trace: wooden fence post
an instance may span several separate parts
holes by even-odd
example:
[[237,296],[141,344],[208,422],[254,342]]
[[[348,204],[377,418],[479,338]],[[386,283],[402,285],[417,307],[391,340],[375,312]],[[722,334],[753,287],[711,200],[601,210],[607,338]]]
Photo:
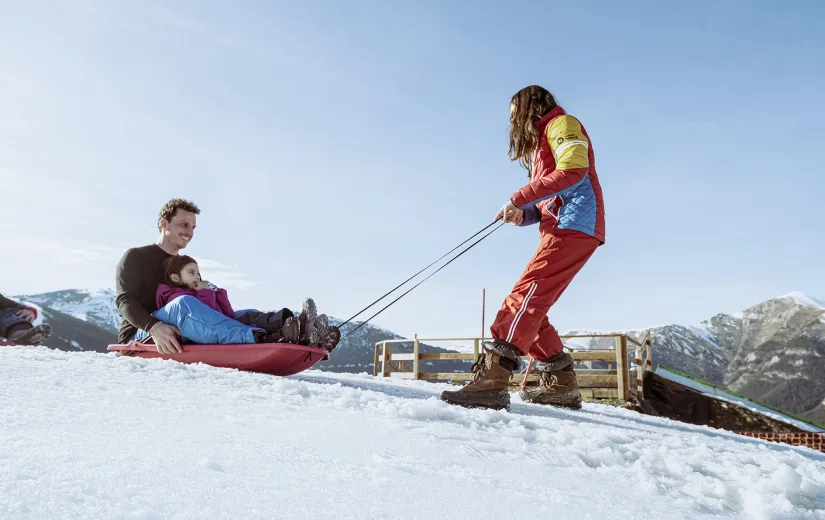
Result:
[[413,355],[414,353],[413,362],[413,379],[418,381],[419,377],[419,365],[420,343],[416,333],[413,345]]
[[643,393],[644,363],[643,358],[646,340],[641,345],[637,345],[635,349],[635,363],[637,364],[636,373],[636,389],[637,396],[642,397]]
[[625,400],[629,400],[629,373],[627,363],[627,336],[623,334],[616,336],[616,350],[617,372],[617,387],[619,398]]
[[390,345],[385,341],[383,345],[382,366],[382,377],[389,377],[391,368],[390,364],[391,354],[391,349]]
[[379,346],[384,344],[384,342],[380,342],[375,344],[374,359],[374,364],[373,377],[377,377],[378,373],[379,359]]
[[480,340],[477,338],[475,339],[474,340],[473,349],[474,359],[474,363],[478,362],[479,356],[479,344]]

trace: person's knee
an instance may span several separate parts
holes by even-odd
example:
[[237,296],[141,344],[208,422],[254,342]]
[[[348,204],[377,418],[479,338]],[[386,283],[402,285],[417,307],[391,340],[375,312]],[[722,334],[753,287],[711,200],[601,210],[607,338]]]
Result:
[[189,295],[183,295],[169,301],[166,305],[151,314],[152,316],[167,324],[174,325],[179,325],[180,321],[192,314],[192,310],[196,302],[200,304],[199,300],[193,296]]
[[188,310],[194,306],[198,304],[203,304],[196,297],[189,295],[182,295],[170,301],[167,305],[173,308],[187,309]]

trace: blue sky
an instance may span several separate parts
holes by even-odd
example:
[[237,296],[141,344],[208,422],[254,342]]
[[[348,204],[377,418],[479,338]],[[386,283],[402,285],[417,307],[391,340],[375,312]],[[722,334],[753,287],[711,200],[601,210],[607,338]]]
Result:
[[[503,2],[255,2],[190,1],[4,2],[0,19],[0,178],[4,196],[0,211],[0,233],[6,253],[0,275],[0,293],[15,294],[78,287],[113,287],[114,265],[125,248],[154,242],[156,213],[166,199],[181,196],[195,201],[203,211],[196,236],[186,252],[205,259],[204,276],[227,287],[234,307],[296,307],[305,295],[315,296],[322,311],[345,318],[488,223],[507,198],[526,181],[525,172],[507,158],[508,105],[511,95],[528,84],[543,84],[589,130],[606,199],[607,240],[549,314],[559,328],[611,329],[694,322],[795,290],[824,298],[822,220],[825,103],[822,99],[825,8],[819,2],[628,2],[522,2],[516,9]],[[429,336],[478,335],[481,323],[481,289],[487,287],[487,325],[538,245],[537,229],[506,226],[378,318],[376,323],[403,334]]]

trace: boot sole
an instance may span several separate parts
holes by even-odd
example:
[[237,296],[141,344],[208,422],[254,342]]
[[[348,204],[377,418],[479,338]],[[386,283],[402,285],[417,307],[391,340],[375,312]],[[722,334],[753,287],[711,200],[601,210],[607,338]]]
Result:
[[311,345],[316,346],[322,338],[322,332],[328,329],[328,319],[326,315],[322,314],[317,316],[314,320],[307,319],[308,339]]
[[299,335],[299,325],[297,317],[289,317],[285,322],[281,330],[282,342],[285,343],[297,344],[300,340]]
[[327,325],[325,328],[318,328],[318,334],[319,338],[317,343],[312,345],[323,348],[329,352],[332,352],[340,342],[340,330],[336,327]]
[[311,344],[318,339],[315,331],[318,317],[316,304],[312,298],[307,298],[304,302],[303,309],[303,313],[305,316],[305,330],[301,332],[306,335],[306,340]]
[[519,394],[523,402],[530,404],[534,404],[547,405],[574,410],[580,410],[582,407],[582,403],[580,395],[572,400],[568,401],[544,401],[540,399],[534,399],[527,395],[523,391]]
[[494,391],[484,392],[473,392],[468,400],[464,395],[456,399],[452,394],[442,393],[441,400],[453,405],[474,409],[510,410],[510,397],[508,392]]
[[9,341],[17,345],[28,346],[37,345],[49,337],[51,333],[51,327],[45,323],[34,327]]

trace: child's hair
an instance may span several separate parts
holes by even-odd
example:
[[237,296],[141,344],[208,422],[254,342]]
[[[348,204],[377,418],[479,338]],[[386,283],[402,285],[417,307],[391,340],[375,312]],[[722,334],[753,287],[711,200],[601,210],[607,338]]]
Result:
[[198,264],[195,259],[187,255],[175,255],[165,260],[163,264],[163,278],[162,283],[164,283],[171,287],[187,288],[183,284],[174,282],[171,278],[172,274],[180,275],[183,268],[190,263]]

